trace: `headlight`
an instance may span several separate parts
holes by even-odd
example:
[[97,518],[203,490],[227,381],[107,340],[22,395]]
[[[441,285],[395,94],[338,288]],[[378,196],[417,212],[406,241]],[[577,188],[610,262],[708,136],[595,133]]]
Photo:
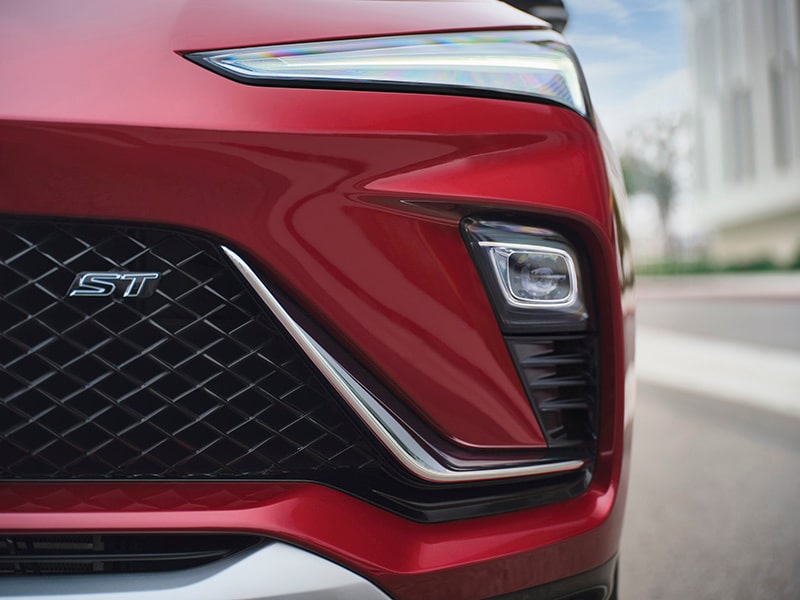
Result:
[[406,91],[428,91],[484,95],[507,95],[533,97],[564,105],[586,117],[588,111],[582,80],[572,52],[554,31],[522,31],[481,32],[414,35],[266,46],[242,49],[190,53],[187,58],[227,77],[249,84],[315,87],[368,87]]

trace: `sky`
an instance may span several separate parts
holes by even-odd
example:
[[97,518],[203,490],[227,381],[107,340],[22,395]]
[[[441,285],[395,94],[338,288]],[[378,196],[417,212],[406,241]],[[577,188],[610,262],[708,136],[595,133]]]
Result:
[[654,114],[680,112],[689,108],[690,93],[686,57],[683,0],[564,0],[570,17],[565,34],[577,53],[587,78],[593,103],[606,130],[615,142],[621,141],[627,131]]

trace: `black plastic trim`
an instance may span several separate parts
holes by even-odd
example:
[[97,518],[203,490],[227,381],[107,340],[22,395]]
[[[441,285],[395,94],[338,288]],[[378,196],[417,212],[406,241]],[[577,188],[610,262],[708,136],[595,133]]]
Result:
[[597,568],[583,573],[540,586],[493,597],[485,600],[610,600],[615,597],[618,565],[618,557],[616,556]]
[[241,534],[157,533],[114,534],[78,533],[66,534],[37,533],[33,534],[0,534],[0,576],[94,574],[164,572],[200,566],[267,543],[266,539],[255,535]]

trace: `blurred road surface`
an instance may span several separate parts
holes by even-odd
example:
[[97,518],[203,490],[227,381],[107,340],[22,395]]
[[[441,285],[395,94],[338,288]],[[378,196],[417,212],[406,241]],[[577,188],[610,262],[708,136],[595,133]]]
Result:
[[775,348],[800,351],[800,273],[784,275],[699,276],[669,279],[641,279],[638,291],[639,304],[637,314],[639,323],[646,327],[665,328],[672,331]]
[[761,276],[639,281],[637,369],[640,375],[629,498],[621,554],[621,596],[622,600],[695,599],[754,600],[765,599],[800,600],[800,276]]

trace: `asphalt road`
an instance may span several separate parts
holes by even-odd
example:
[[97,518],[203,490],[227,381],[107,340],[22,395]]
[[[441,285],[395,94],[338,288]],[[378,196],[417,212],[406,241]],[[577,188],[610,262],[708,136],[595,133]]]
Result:
[[[732,401],[724,391],[700,394],[663,383],[640,383],[637,403],[629,494],[621,554],[621,596],[622,600],[695,599],[756,600],[800,600],[800,420],[757,403]],[[800,299],[677,299],[651,297],[639,302],[639,323],[652,332],[673,331],[698,340],[728,340],[758,356],[770,349],[779,349],[792,359],[800,345]],[[795,397],[800,404],[800,387]]]

